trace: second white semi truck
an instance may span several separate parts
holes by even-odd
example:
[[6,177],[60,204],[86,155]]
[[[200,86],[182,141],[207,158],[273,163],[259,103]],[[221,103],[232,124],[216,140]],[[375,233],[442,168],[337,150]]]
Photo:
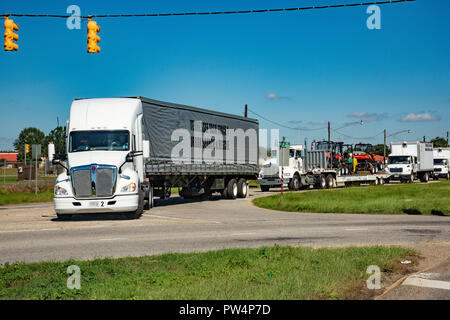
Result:
[[416,178],[423,182],[428,182],[434,171],[433,154],[433,144],[419,141],[405,141],[403,142],[391,142],[391,153],[388,157],[389,160],[387,170],[391,175],[390,180],[397,180],[406,181],[412,183]]

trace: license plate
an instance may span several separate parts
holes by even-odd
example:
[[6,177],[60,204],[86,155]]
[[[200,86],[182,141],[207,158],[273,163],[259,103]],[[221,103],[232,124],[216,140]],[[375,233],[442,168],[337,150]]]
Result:
[[90,201],[89,203],[89,207],[100,207],[100,202],[98,201]]

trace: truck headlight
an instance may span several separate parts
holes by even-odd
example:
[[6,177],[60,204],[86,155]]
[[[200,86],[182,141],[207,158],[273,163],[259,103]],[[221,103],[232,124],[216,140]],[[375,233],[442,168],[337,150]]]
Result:
[[135,183],[131,183],[121,188],[121,192],[135,192],[136,190],[136,185]]
[[68,195],[68,193],[66,189],[61,187],[57,185],[56,185],[54,189],[54,194],[58,196],[63,196]]

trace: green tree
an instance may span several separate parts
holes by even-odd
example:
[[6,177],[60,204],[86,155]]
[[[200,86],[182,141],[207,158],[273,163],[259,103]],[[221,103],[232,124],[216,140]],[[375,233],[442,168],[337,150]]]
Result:
[[58,126],[49,133],[46,139],[46,144],[48,145],[49,141],[53,143],[55,147],[55,153],[57,154],[61,154],[65,153],[66,147],[66,128],[62,126]]
[[19,153],[18,157],[18,161],[24,161],[24,149],[25,144],[30,144],[30,152],[28,156],[27,154],[27,159],[30,159],[31,155],[32,148],[32,144],[41,144],[41,151],[43,155],[47,155],[47,151],[46,138],[45,133],[40,130],[33,127],[29,127],[24,129],[20,132],[19,136],[14,142],[14,147]]
[[446,139],[445,139],[441,137],[437,137],[433,139],[429,142],[433,143],[433,146],[436,148],[442,147],[446,147],[448,146],[447,143]]
[[[384,145],[382,144],[379,144],[375,145],[375,154],[382,156],[383,156],[384,150]],[[389,146],[386,146],[386,155],[387,157],[390,153],[390,149]]]

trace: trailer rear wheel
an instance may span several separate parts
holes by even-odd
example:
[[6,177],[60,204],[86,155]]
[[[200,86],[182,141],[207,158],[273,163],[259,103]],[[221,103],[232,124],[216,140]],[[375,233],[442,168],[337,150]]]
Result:
[[238,197],[241,198],[246,198],[248,195],[248,185],[246,179],[242,178],[240,179],[239,180],[237,185],[238,191]]
[[414,176],[415,175],[411,174],[408,182],[410,183],[414,183]]
[[379,178],[379,185],[384,185],[385,181],[383,178]]
[[232,179],[228,182],[227,189],[227,198],[230,199],[236,199],[238,195],[238,188],[237,184],[236,179]]

